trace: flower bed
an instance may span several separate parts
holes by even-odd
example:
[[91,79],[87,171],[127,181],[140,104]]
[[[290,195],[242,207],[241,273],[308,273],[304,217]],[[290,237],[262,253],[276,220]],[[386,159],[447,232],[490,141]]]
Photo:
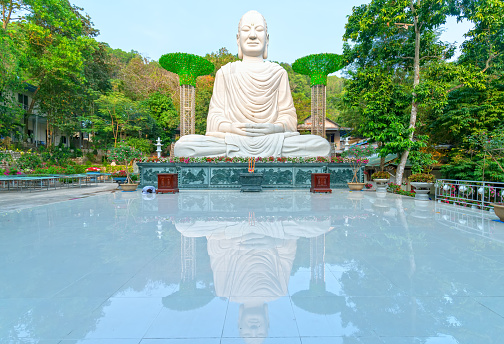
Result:
[[388,187],[387,191],[393,193],[407,196],[414,197],[415,197],[415,193],[416,194],[414,190],[410,191],[406,191],[401,189],[401,185],[399,185],[391,182],[387,184],[388,186]]
[[[221,156],[219,157],[170,157],[162,158],[145,157],[139,160],[139,162],[162,163],[210,163],[214,164],[221,163],[248,163],[250,158],[244,157],[227,157]],[[351,163],[355,162],[362,163],[368,163],[367,159],[348,158],[336,157],[329,158],[327,157],[295,157],[291,158],[283,157],[256,157],[254,162],[263,163],[337,163]]]

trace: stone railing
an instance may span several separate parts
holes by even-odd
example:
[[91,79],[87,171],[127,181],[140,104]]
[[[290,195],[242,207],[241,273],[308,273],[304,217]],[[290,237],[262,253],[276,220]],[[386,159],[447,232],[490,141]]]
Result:
[[478,209],[489,210],[494,208],[489,204],[499,202],[504,202],[504,183],[461,180],[441,179],[437,179],[435,186],[435,200],[441,203],[453,204]]

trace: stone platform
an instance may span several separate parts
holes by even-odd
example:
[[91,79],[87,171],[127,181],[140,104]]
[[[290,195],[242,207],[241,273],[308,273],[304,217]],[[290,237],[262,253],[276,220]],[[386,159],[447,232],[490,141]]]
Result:
[[[240,189],[240,173],[247,173],[248,163],[180,163],[138,163],[140,178],[140,186],[157,186],[157,173],[177,173],[179,180],[179,189]],[[330,173],[331,188],[347,188],[347,182],[351,181],[353,174],[350,164],[340,163],[308,163],[269,162],[255,164],[255,172],[263,174],[262,188],[267,189],[300,189],[311,188],[311,173]],[[363,170],[359,170],[359,179],[363,181]]]

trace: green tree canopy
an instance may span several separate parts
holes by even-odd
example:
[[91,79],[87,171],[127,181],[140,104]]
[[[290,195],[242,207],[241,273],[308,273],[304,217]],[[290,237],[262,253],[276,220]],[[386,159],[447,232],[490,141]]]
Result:
[[196,77],[211,74],[214,70],[214,66],[211,62],[200,56],[186,53],[172,53],[163,55],[158,62],[163,68],[175,74],[179,75],[179,79],[180,85],[189,85],[196,86]]
[[292,67],[295,72],[301,74],[310,76],[310,85],[327,85],[327,75],[339,70],[343,67],[341,55],[329,53],[324,53],[322,54],[313,54],[298,59],[293,63]]

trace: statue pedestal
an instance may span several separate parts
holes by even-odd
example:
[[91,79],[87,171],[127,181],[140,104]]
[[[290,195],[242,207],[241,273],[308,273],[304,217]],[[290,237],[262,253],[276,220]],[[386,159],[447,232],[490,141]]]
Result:
[[240,176],[241,192],[261,192],[262,190],[263,173],[241,173]]
[[332,191],[330,187],[330,173],[312,173],[311,176],[311,185],[310,192],[316,193],[314,192],[328,193],[326,192],[332,193]]
[[[178,188],[185,190],[206,189],[228,189],[241,190],[240,174],[247,174],[248,162],[238,163],[218,163],[152,162],[138,163],[140,174],[141,186],[153,186],[159,188],[157,175],[165,173],[178,174]],[[271,190],[278,189],[311,189],[311,173],[330,173],[330,189],[348,188],[347,182],[351,182],[353,175],[352,167],[346,163],[313,163],[257,162],[255,168],[255,174],[259,173],[263,174],[262,188]],[[362,168],[358,174],[359,180],[363,179]]]
[[178,183],[178,175],[175,173],[159,173],[158,175],[157,173],[158,183],[158,189],[156,190],[156,194],[159,193],[175,193],[179,192]]

